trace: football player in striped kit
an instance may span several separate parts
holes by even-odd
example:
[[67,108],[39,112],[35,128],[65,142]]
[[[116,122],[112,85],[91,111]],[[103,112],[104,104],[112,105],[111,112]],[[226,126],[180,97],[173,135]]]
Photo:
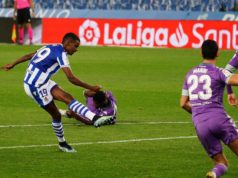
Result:
[[47,45],[43,47],[35,52],[26,55],[9,64],[7,64],[0,68],[4,70],[9,70],[13,68],[17,65],[23,62],[30,60],[29,64],[27,68],[24,80],[24,88],[27,95],[33,99],[37,103],[46,111],[51,115],[52,119],[52,126],[59,142],[59,149],[65,152],[76,152],[66,141],[64,137],[64,133],[63,126],[61,120],[61,115],[58,109],[55,104],[54,100],[61,101],[68,105],[68,108],[77,114],[83,117],[87,118],[92,121],[95,127],[98,127],[109,121],[113,116],[99,116],[92,112],[85,106],[81,103],[73,98],[70,94],[66,92],[55,83],[54,81],[50,80],[51,76],[55,74],[61,68],[67,78],[72,84],[97,92],[100,90],[100,86],[87,84],[74,75],[70,67],[69,61],[67,56],[74,54],[77,50],[80,44],[80,40],[76,34],[72,33],[66,33],[62,40],[62,44],[52,45]]

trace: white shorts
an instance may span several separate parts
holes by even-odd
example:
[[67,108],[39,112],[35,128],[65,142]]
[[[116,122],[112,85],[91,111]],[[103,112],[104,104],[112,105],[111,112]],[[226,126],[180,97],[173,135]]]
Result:
[[24,83],[24,88],[27,95],[33,99],[34,99],[36,103],[37,103],[42,107],[46,106],[48,104],[53,100],[53,95],[52,97],[51,90],[57,85],[54,81],[50,80],[48,82],[43,85],[39,87],[37,87],[30,85],[26,83]]

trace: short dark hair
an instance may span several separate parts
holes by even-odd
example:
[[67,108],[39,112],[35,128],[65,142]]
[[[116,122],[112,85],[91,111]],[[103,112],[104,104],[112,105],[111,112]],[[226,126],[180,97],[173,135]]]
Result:
[[62,41],[63,44],[66,40],[70,39],[75,41],[79,41],[80,43],[80,39],[79,38],[75,33],[69,32],[70,33],[66,33],[63,38]]
[[96,92],[93,96],[93,100],[97,105],[100,109],[101,108],[107,107],[108,103],[109,105],[107,97],[105,92],[101,91]]
[[201,50],[202,48],[202,53],[203,59],[210,59],[212,60],[216,58],[217,56],[218,50],[218,46],[216,42],[216,41],[208,39],[209,40],[205,40],[202,45]]

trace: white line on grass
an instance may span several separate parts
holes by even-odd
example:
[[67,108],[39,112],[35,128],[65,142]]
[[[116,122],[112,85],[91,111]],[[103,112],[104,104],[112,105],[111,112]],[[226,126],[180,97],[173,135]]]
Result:
[[[117,123],[117,125],[149,125],[164,124],[192,124],[192,122],[174,122],[170,121],[172,122],[134,122],[136,123],[130,122],[125,122]],[[27,124],[23,125],[0,125],[0,128],[8,128],[23,127],[47,127],[52,125],[50,124]],[[62,124],[65,125],[83,125],[81,124]]]
[[[105,144],[122,143],[138,142],[151,141],[169,140],[186,139],[198,138],[196,137],[198,136],[179,136],[177,137],[171,137],[153,138],[136,139],[122,140],[104,141],[87,142],[75,143],[71,143],[71,145],[77,146],[82,145],[86,145],[101,144]],[[33,148],[46,147],[50,147],[59,146],[56,144],[48,144],[44,145],[28,145],[14,146],[10,146],[0,147],[0,150],[8,149],[12,149],[29,148]]]

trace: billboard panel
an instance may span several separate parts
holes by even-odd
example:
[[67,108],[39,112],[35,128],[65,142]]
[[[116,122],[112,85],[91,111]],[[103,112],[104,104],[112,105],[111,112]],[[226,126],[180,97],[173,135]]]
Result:
[[206,21],[184,20],[137,20],[115,19],[57,19],[47,18],[42,21],[43,25],[42,32],[42,43],[60,43],[64,34],[68,32],[73,32],[79,35],[83,45],[95,45],[118,46],[156,47],[185,48],[199,48],[205,39],[213,39],[217,41],[220,48],[225,49],[238,49],[238,22],[216,21]]

